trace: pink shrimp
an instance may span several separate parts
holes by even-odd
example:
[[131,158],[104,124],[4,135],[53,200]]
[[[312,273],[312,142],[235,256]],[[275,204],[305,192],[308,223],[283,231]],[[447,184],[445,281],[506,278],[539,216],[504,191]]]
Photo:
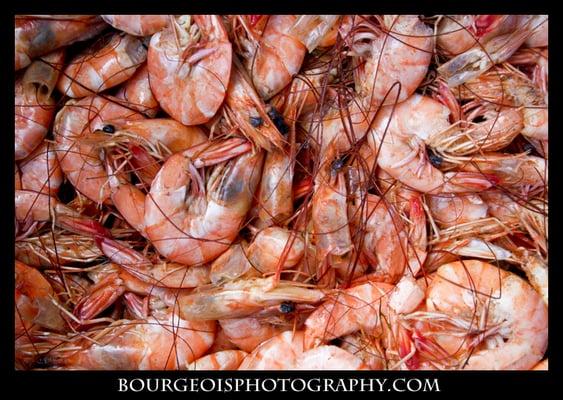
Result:
[[43,142],[38,148],[25,159],[19,163],[19,170],[21,174],[20,181],[20,189],[46,193],[54,196],[63,182],[63,174],[59,166],[58,160],[53,145],[47,142]]
[[154,96],[150,87],[149,74],[147,64],[143,64],[136,71],[134,75],[125,82],[117,93],[115,98],[122,99],[126,105],[139,111],[148,117],[153,118],[155,117],[159,110],[158,102]]
[[110,96],[103,97],[91,96],[76,100],[69,100],[57,114],[55,119],[54,130],[57,154],[61,168],[69,180],[78,191],[96,203],[106,203],[110,195],[110,188],[106,186],[107,178],[105,169],[96,146],[81,139],[86,135],[105,126],[105,121],[120,118],[137,120],[143,118],[141,115],[120,105],[118,101]]
[[44,16],[29,17],[21,16],[16,17],[15,22],[15,70],[18,70],[30,64],[33,59],[46,54],[61,47],[66,46],[79,41],[83,41],[91,38],[97,35],[107,27],[99,16],[89,15],[70,15],[66,16],[58,16],[51,18]]
[[118,85],[132,77],[139,66],[143,64],[147,56],[147,51],[140,40],[130,35],[116,35],[112,36],[102,48],[91,50],[74,58],[65,69],[57,85],[58,90],[72,98],[79,98],[100,92]]
[[170,20],[170,16],[166,15],[101,15],[103,20],[117,29],[135,36],[149,36],[161,30],[167,26]]
[[186,125],[197,125],[209,121],[217,112],[225,97],[230,76],[232,59],[232,48],[220,17],[216,15],[196,15],[192,17],[184,15],[173,20],[167,28],[153,35],[151,39],[148,54],[148,65],[151,88],[161,107],[176,120]]
[[55,111],[55,102],[52,93],[57,81],[64,56],[64,52],[56,51],[34,62],[26,71],[22,78],[17,80],[15,86],[15,160],[24,159],[41,143],[51,126]]

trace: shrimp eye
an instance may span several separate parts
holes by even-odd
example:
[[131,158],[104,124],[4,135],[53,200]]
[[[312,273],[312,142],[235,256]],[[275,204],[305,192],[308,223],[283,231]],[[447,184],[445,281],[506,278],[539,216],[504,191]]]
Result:
[[347,159],[347,155],[346,155],[334,160],[331,165],[331,169],[336,172],[343,168]]
[[102,130],[107,133],[115,133],[115,127],[112,125],[110,124],[103,126]]
[[249,120],[250,120],[250,124],[254,127],[257,128],[263,125],[263,119],[260,117],[250,117]]
[[267,113],[270,118],[279,131],[284,135],[285,135],[289,132],[289,128],[285,122],[283,118],[275,108],[271,107],[268,111]]
[[281,313],[285,314],[293,312],[295,309],[295,304],[292,302],[284,302],[280,304],[280,309]]
[[33,363],[32,369],[33,368],[47,368],[52,366],[52,364],[46,356],[39,356]]
[[443,158],[435,153],[430,149],[428,147],[428,157],[432,165],[436,167],[440,167],[443,161]]

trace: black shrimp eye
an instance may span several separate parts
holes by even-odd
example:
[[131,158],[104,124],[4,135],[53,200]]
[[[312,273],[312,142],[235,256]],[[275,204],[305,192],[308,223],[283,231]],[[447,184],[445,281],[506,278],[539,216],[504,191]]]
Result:
[[49,361],[48,357],[44,356],[39,356],[33,363],[32,368],[41,368],[39,369],[47,368],[51,366],[52,366],[50,361]]
[[106,124],[102,129],[104,132],[109,133],[115,133],[115,127],[113,125],[109,124]]
[[278,130],[284,135],[285,135],[289,132],[289,128],[287,124],[285,122],[282,115],[280,115],[278,111],[274,108],[273,107],[269,109],[267,113]]
[[256,128],[261,127],[263,123],[263,119],[260,117],[250,117],[249,120],[251,125]]
[[295,304],[292,302],[284,302],[280,304],[280,311],[284,314],[290,313],[294,311],[295,309]]
[[443,158],[432,151],[433,150],[428,149],[428,156],[430,161],[432,165],[436,167],[440,167],[443,161]]

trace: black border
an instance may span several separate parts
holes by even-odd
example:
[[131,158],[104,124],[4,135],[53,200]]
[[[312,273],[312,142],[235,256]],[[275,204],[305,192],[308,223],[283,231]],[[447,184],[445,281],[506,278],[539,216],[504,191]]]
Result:
[[[557,286],[561,281],[562,267],[558,265],[558,228],[563,225],[558,207],[561,202],[558,185],[562,157],[558,157],[563,131],[558,113],[560,109],[561,72],[562,32],[563,19],[553,4],[545,0],[500,2],[486,1],[396,1],[378,2],[374,0],[361,1],[349,0],[337,2],[321,1],[235,1],[226,2],[189,0],[172,2],[160,0],[126,2],[122,0],[105,1],[50,1],[34,2],[27,0],[13,5],[2,14],[2,62],[3,73],[0,82],[2,86],[2,147],[4,155],[0,157],[2,190],[6,195],[0,197],[3,206],[0,215],[3,250],[0,284],[1,307],[4,312],[0,332],[0,362],[6,387],[2,384],[3,391],[9,388],[17,389],[17,394],[35,392],[41,396],[49,395],[74,397],[89,394],[117,392],[117,378],[131,378],[242,377],[337,378],[341,377],[398,378],[439,378],[440,393],[503,397],[518,393],[524,395],[536,393],[542,397],[551,392],[557,392],[557,376],[561,376],[561,333],[562,292]],[[13,295],[13,235],[14,207],[11,195],[14,188],[13,174],[14,164],[12,147],[14,74],[13,67],[13,18],[15,14],[43,14],[164,13],[185,13],[189,11],[194,13],[245,14],[271,14],[298,13],[313,14],[372,13],[413,13],[417,14],[468,13],[549,14],[550,22],[550,106],[551,110],[550,183],[549,201],[551,205],[549,229],[551,266],[548,279],[552,285],[549,309],[549,371],[505,371],[493,372],[453,371],[449,372],[379,371],[350,373],[342,371],[297,372],[170,372],[20,371],[14,371]],[[183,393],[182,396],[209,396],[217,393]],[[396,393],[364,393],[353,395],[376,396]]]

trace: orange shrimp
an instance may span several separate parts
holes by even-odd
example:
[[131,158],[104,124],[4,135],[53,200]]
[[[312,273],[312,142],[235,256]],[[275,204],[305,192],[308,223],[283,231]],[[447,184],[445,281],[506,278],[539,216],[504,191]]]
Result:
[[483,45],[495,37],[512,31],[517,27],[518,21],[518,17],[514,15],[453,15],[451,16],[444,16],[437,21],[437,46],[446,54],[453,56],[461,54],[477,44]]
[[246,352],[239,350],[225,350],[209,354],[194,361],[187,366],[187,370],[237,370],[240,365],[247,354]]
[[24,159],[41,143],[50,128],[55,112],[55,104],[52,93],[57,81],[64,56],[64,51],[56,51],[34,62],[26,71],[22,78],[17,80],[15,86],[15,160]]
[[144,64],[138,68],[133,76],[127,80],[116,94],[116,98],[121,99],[125,102],[126,105],[139,111],[148,117],[153,118],[155,117],[159,110],[159,105],[151,90],[150,85],[148,68],[147,64]]
[[196,15],[192,16],[184,15],[173,20],[168,27],[152,36],[148,53],[148,65],[151,89],[163,110],[176,120],[186,125],[197,125],[209,121],[217,112],[225,98],[231,72],[232,54],[232,47],[220,17],[216,15]]
[[116,34],[112,36],[102,48],[91,50],[74,58],[65,69],[57,85],[58,90],[72,98],[79,98],[98,93],[118,85],[132,77],[139,66],[143,64],[147,57],[147,51],[143,46],[141,41],[133,36]]
[[161,30],[167,26],[171,17],[167,15],[101,15],[103,20],[115,28],[134,36],[149,36]]
[[463,195],[445,194],[440,195],[431,195],[427,196],[428,204],[432,217],[437,224],[443,227],[450,227],[488,217],[488,206],[478,195],[474,194]]
[[91,96],[76,100],[69,100],[61,110],[56,115],[54,127],[57,155],[61,168],[68,179],[78,191],[96,203],[102,203],[107,202],[110,195],[110,188],[106,185],[107,177],[104,166],[99,157],[99,152],[96,146],[82,139],[86,135],[102,128],[106,125],[104,121],[121,118],[137,120],[143,118],[141,114],[119,105],[119,101],[109,96],[102,97],[96,96]]
[[156,370],[185,369],[187,365],[204,355],[213,343],[216,326],[215,321],[194,322],[182,319],[171,309],[153,311],[151,316],[143,320],[123,320],[117,321],[101,330],[97,328],[91,335],[94,340],[82,339],[79,335],[74,340],[64,343],[48,353],[44,357],[46,364],[73,369],[114,370]]
[[431,163],[426,154],[424,142],[437,133],[448,129],[450,125],[448,119],[449,112],[447,108],[437,101],[425,96],[416,94],[396,106],[388,106],[381,109],[374,121],[368,136],[367,146],[371,152],[369,156],[387,173],[404,184],[420,192],[433,194],[444,193],[477,192],[488,189],[496,182],[495,177],[474,172],[455,173],[451,172],[445,173],[438,169]]
[[20,189],[46,193],[54,196],[63,182],[63,174],[59,166],[58,160],[53,145],[48,142],[44,142],[38,148],[25,159],[19,163],[20,179]]
[[257,318],[247,317],[248,318],[228,319],[223,319],[219,320],[219,323],[229,341],[245,352],[251,352],[262,343],[283,332],[289,329],[289,327],[275,325],[264,322]]
[[58,16],[51,18],[44,16],[29,17],[19,16],[15,17],[15,70],[18,70],[29,65],[33,59],[46,54],[61,47],[66,46],[79,41],[83,41],[91,38],[97,35],[107,27],[99,16],[89,15],[69,15],[67,16]]
[[[453,342],[464,341],[471,351],[463,367],[467,369],[531,369],[543,358],[547,345],[548,330],[547,325],[547,307],[539,294],[525,281],[513,274],[481,261],[473,260],[466,260],[443,265],[437,270],[435,278],[430,282],[426,294],[426,304],[428,310],[442,313],[456,319],[467,319],[480,332],[473,337],[457,338]],[[447,332],[440,332],[437,341],[451,340]]]
[[[153,181],[149,195],[146,199],[144,219],[145,231],[159,253],[169,260],[188,265],[202,264],[213,260],[226,250],[235,238],[248,211],[260,178],[263,160],[263,152],[244,154],[215,168],[206,184],[198,183],[192,190],[188,190],[191,181],[197,180],[197,171],[193,171],[193,166],[204,165],[198,158],[199,154],[190,154],[178,153],[172,156],[166,161]],[[217,153],[219,160],[229,159],[233,153],[240,154],[248,151],[248,142],[239,142]],[[186,194],[190,200],[186,203]]]

